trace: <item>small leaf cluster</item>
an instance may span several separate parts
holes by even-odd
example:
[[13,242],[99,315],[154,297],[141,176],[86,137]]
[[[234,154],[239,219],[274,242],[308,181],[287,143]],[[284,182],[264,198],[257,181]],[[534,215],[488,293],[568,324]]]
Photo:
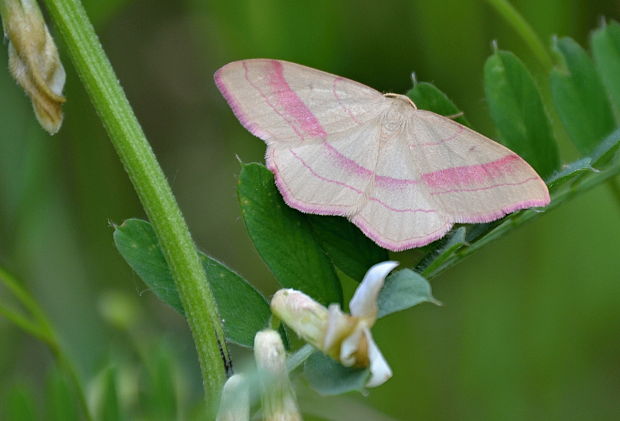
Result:
[[[497,139],[525,159],[546,181],[553,200],[544,210],[532,209],[516,212],[498,221],[458,228],[443,239],[431,245],[415,269],[429,279],[523,223],[540,216],[574,196],[616,176],[620,171],[617,153],[620,143],[620,24],[612,22],[595,30],[591,37],[592,58],[578,43],[567,37],[553,40],[553,51],[557,59],[557,64],[542,81],[535,79],[521,60],[509,51],[496,50],[487,60],[484,67],[484,84],[486,100],[497,134]],[[456,105],[433,84],[422,82],[415,85],[407,94],[418,106],[448,116],[459,116],[458,122],[470,126]],[[572,162],[561,165],[558,142],[562,137],[568,137],[581,157]]]

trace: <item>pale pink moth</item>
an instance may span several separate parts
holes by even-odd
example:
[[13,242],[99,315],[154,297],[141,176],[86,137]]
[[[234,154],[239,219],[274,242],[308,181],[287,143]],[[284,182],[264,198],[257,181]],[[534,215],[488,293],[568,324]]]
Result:
[[509,149],[466,127],[432,112],[418,109],[408,97],[396,94],[385,94],[357,82],[298,64],[273,59],[252,59],[228,63],[215,73],[215,83],[244,127],[267,144],[266,161],[286,204],[305,213],[346,216],[381,247],[397,251],[425,245],[445,235],[455,223],[475,223],[488,222],[520,209],[547,205],[550,200],[547,186],[529,164]]

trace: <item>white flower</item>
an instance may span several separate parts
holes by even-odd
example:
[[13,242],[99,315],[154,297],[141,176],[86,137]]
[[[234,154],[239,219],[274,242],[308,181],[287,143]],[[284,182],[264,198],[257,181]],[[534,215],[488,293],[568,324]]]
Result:
[[263,413],[263,420],[268,421],[301,421],[302,417],[299,412],[295,395],[289,379],[286,364],[286,353],[280,335],[275,331],[268,328],[256,334],[254,342],[254,354],[261,384],[262,393],[261,397]]
[[236,374],[230,377],[224,385],[222,392],[219,410],[217,416],[216,421],[249,421],[250,417],[250,408],[249,393],[247,381],[243,375]]
[[392,372],[373,339],[370,330],[377,318],[377,299],[386,277],[399,263],[388,261],[374,265],[369,269],[356,291],[349,304],[351,315],[343,313],[338,304],[331,304],[327,309],[302,292],[291,289],[282,289],[275,294],[271,302],[271,311],[303,338],[318,349],[348,367],[369,367],[370,377],[366,385],[368,387],[380,386],[392,376]]

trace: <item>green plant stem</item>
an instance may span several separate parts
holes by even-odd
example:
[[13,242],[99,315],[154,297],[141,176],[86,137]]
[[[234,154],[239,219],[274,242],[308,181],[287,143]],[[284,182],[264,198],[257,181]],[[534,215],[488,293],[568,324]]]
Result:
[[21,329],[35,337],[40,339],[44,339],[43,334],[37,325],[33,323],[22,315],[6,306],[0,303],[0,315],[3,316]]
[[9,309],[4,306],[0,305],[0,313],[26,332],[32,335],[47,344],[59,365],[62,367],[72,382],[85,418],[89,421],[93,420],[85,395],[83,387],[76,370],[71,361],[64,352],[57,335],[51,324],[43,311],[36,302],[24,288],[6,271],[0,268],[0,281],[17,299],[31,315],[35,320],[36,323]]
[[498,13],[505,19],[523,39],[540,62],[545,70],[550,70],[553,66],[553,60],[542,42],[533,29],[523,17],[512,5],[508,0],[486,0],[490,5],[495,8]]
[[297,368],[313,354],[317,350],[313,346],[309,344],[305,344],[304,346],[300,348],[294,353],[289,356],[287,360],[287,370],[290,372],[294,371]]
[[59,365],[69,377],[77,392],[79,402],[88,421],[94,421],[89,409],[84,390],[80,379],[74,366],[71,361],[64,352],[56,337],[50,338],[51,340],[47,342]]
[[208,284],[193,241],[167,181],[122,89],[109,61],[79,0],[46,0],[49,11],[68,48],[69,55],[97,111],[146,211],[158,236],[159,241],[176,283],[197,350],[205,390],[210,402],[217,402],[218,395],[226,376],[222,357],[227,355],[222,326],[213,296]]

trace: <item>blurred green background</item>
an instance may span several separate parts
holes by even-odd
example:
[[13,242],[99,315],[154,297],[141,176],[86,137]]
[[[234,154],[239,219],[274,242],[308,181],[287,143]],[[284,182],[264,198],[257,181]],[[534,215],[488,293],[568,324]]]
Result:
[[[268,57],[290,60],[355,79],[383,91],[404,92],[411,86],[410,73],[415,70],[418,80],[432,81],[458,104],[479,131],[494,137],[483,94],[482,65],[491,51],[491,40],[516,53],[541,79],[541,69],[526,46],[485,0],[356,0],[297,2],[279,0],[99,1],[85,1],[106,50],[171,183],[199,247],[230,265],[269,295],[277,286],[249,243],[236,201],[237,160],[262,161],[264,144],[242,129],[213,84],[212,73],[226,62],[243,58]],[[389,418],[407,420],[620,420],[620,257],[620,205],[603,185],[502,239],[434,281],[435,296],[446,304],[442,307],[424,305],[385,319],[376,326],[373,334],[394,371],[394,378],[368,395],[368,404]],[[114,250],[111,224],[144,214],[68,59],[64,59],[68,75],[64,127],[51,139],[37,125],[27,98],[5,72],[0,72],[0,263],[24,280],[54,321],[83,378],[88,381],[110,364],[131,373],[141,370],[136,348],[149,355],[160,351],[172,354],[179,374],[179,394],[189,401],[200,398],[200,382],[191,339],[183,319],[153,296]],[[520,0],[513,3],[548,45],[551,35],[568,35],[587,46],[589,31],[598,25],[602,16],[620,19],[619,0]],[[39,390],[53,360],[45,347],[0,318],[0,399],[18,384]],[[129,329],[122,330],[105,320],[102,309],[125,302],[135,311],[129,315]],[[125,404],[137,405],[136,387],[128,379],[121,388]],[[332,403],[353,412],[364,398],[351,394]],[[570,144],[560,145],[565,162],[577,155]],[[384,419],[369,411],[358,419]],[[6,50],[0,49],[0,62],[6,63]]]

